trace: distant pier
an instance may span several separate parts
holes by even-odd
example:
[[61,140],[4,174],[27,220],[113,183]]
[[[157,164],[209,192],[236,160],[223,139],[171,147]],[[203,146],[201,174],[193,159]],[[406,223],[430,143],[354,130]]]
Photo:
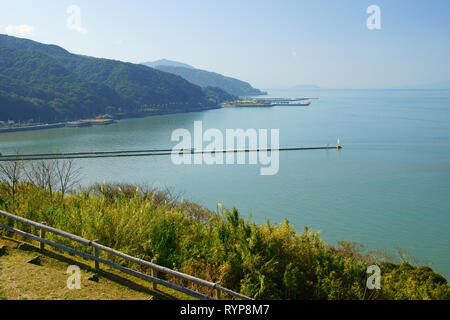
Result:
[[251,98],[241,99],[236,101],[223,103],[222,106],[223,108],[256,107],[263,107],[286,106],[308,106],[312,103],[309,101],[314,99],[316,100],[320,98],[307,98],[259,98],[249,99]]
[[5,161],[20,161],[53,160],[76,159],[103,158],[135,157],[158,156],[166,156],[174,154],[186,154],[231,153],[236,153],[243,152],[247,153],[254,152],[278,152],[295,151],[318,150],[343,149],[339,141],[334,147],[329,145],[323,146],[283,147],[279,148],[235,149],[211,150],[178,149],[159,149],[137,150],[105,151],[77,152],[57,153],[18,154],[0,155],[0,162]]

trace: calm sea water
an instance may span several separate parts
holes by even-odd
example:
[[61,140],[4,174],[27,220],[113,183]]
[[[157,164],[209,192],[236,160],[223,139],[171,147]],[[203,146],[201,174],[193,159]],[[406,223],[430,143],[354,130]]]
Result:
[[192,129],[194,120],[202,120],[205,128],[255,128],[280,129],[280,145],[287,146],[336,144],[336,138],[341,137],[343,150],[285,152],[280,154],[280,171],[275,176],[259,176],[259,165],[175,166],[168,157],[131,158],[80,160],[84,176],[83,183],[110,181],[156,184],[160,187],[170,187],[187,198],[215,209],[218,201],[228,207],[236,206],[244,217],[252,216],[253,221],[278,223],[287,218],[300,232],[305,225],[322,232],[323,239],[334,244],[340,240],[356,241],[371,249],[390,249],[398,245],[423,262],[430,260],[437,271],[450,279],[450,91],[428,90],[317,90],[308,92],[270,91],[272,97],[295,97],[304,96],[321,97],[308,107],[281,106],[272,108],[238,109],[221,109],[198,113],[183,114],[124,120],[112,125],[87,128],[67,128],[41,131],[0,134],[0,153],[12,153],[17,149],[23,152],[55,152],[153,148],[170,148],[175,144],[170,141],[172,130],[179,128]]

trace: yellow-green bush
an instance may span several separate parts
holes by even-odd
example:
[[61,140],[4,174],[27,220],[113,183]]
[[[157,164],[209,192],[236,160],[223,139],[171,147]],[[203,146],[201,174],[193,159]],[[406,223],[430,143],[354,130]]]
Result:
[[[297,233],[287,221],[278,226],[269,223],[259,224],[242,219],[236,209],[213,212],[198,205],[172,199],[168,193],[127,185],[108,184],[98,185],[63,197],[23,182],[12,197],[5,184],[0,184],[0,209],[38,222],[45,221],[49,225],[92,240],[98,239],[100,243],[141,258],[149,260],[156,257],[159,264],[215,282],[219,282],[224,286],[258,299],[450,299],[450,290],[445,279],[426,267],[415,267],[405,264],[401,265],[377,261],[382,270],[382,290],[370,291],[366,287],[368,265],[374,263],[373,257],[365,256],[347,242],[336,248],[328,245],[315,233],[306,228],[302,233]],[[50,234],[49,238],[84,251],[88,248]],[[0,222],[36,233],[32,228],[1,217]],[[117,262],[126,264],[116,258]]]

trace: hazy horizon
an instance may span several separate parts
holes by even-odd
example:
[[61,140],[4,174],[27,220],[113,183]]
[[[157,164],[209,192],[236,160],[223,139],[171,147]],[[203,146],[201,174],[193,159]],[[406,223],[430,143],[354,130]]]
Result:
[[[192,3],[159,2],[153,1],[137,2],[130,6],[119,1],[62,1],[55,3],[49,0],[40,1],[38,5],[28,0],[18,0],[2,4],[0,14],[0,32],[19,37],[60,46],[73,53],[137,63],[166,59],[182,62],[197,68],[215,72],[248,82],[257,88],[288,88],[300,85],[317,85],[323,88],[383,88],[390,89],[426,86],[434,83],[449,82],[450,66],[447,59],[450,54],[450,22],[446,14],[450,8],[450,3],[442,0],[409,2],[405,1],[342,1],[330,4],[324,1],[286,1],[282,4],[260,1],[214,3],[207,1],[196,1]],[[379,5],[381,12],[381,30],[369,30],[366,25],[369,15],[366,11],[370,5]],[[71,4],[80,7],[80,29],[69,28],[67,22],[73,11],[67,12]],[[22,10],[27,7],[33,6],[33,10]]]

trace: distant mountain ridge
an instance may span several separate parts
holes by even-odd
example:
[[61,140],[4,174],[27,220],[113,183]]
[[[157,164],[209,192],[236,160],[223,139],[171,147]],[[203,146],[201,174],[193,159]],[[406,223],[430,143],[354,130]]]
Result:
[[215,106],[223,99],[227,100],[235,98],[220,90],[206,90],[185,80],[181,77],[141,65],[112,60],[73,54],[60,47],[0,34],[0,120],[27,120],[31,118],[52,121],[74,119],[93,116],[104,113],[133,113],[145,111],[177,112],[201,110]]
[[154,62],[147,62],[142,64],[162,71],[178,75],[192,83],[193,83],[202,87],[217,87],[231,94],[239,96],[248,96],[263,95],[267,93],[252,87],[249,83],[233,78],[224,76],[220,74],[199,69],[193,67],[179,62],[162,59]]
[[195,69],[194,67],[187,64],[175,61],[165,59],[161,59],[153,62],[144,62],[140,64],[142,64],[151,67],[156,68],[160,66],[167,66],[178,67],[182,67],[190,69]]

